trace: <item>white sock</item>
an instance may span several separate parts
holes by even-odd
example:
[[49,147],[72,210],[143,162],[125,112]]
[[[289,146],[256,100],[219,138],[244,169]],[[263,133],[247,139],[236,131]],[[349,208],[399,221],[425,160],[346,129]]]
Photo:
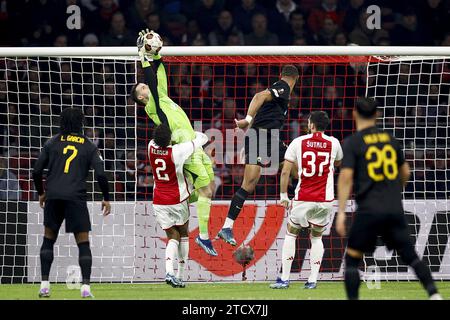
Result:
[[231,219],[227,217],[224,223],[223,228],[233,228],[234,220]]
[[189,238],[187,237],[181,237],[179,246],[178,247],[178,267],[177,278],[183,280],[184,273],[188,257],[189,251]]
[[284,281],[289,280],[291,269],[292,264],[295,254],[296,244],[296,240],[297,236],[291,233],[287,232],[283,243],[282,252],[282,274],[281,279]]
[[178,255],[178,247],[179,243],[178,241],[174,239],[170,239],[167,244],[165,253],[166,263],[166,273],[168,273],[172,275],[174,275],[174,264],[175,260]]
[[208,240],[209,239],[209,235],[207,234],[199,233],[199,235],[200,239],[204,240]]
[[50,282],[48,281],[41,281],[40,289],[46,288],[50,288]]
[[310,276],[308,280],[308,282],[317,282],[317,280],[322,260],[324,252],[324,248],[321,235],[320,237],[311,237],[310,263],[311,271]]
[[83,284],[80,289],[81,292],[86,291],[90,292],[90,285],[84,284]]

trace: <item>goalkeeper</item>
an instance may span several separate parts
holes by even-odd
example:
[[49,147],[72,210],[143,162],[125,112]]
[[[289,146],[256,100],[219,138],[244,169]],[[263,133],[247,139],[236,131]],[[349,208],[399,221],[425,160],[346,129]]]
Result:
[[[195,138],[195,133],[189,119],[183,109],[174,102],[168,95],[168,86],[166,70],[159,51],[162,46],[162,40],[158,34],[147,29],[146,31],[141,31],[137,40],[138,51],[145,77],[145,83],[138,83],[134,85],[131,91],[131,96],[138,105],[145,106],[145,111],[152,121],[157,125],[164,123],[168,125],[172,133],[172,143],[175,144],[190,141]],[[210,158],[206,155],[203,149],[199,148],[184,165],[185,174],[193,185],[195,189],[195,196],[191,197],[192,202],[197,201],[197,209],[199,229],[199,236],[195,239],[196,243],[206,251],[209,255],[218,256],[209,238],[208,231],[208,224],[210,213],[211,202],[214,186],[214,175]],[[146,39],[150,39],[154,43],[158,43],[157,49],[152,48],[151,52],[146,51]],[[196,198],[198,193],[198,201]]]

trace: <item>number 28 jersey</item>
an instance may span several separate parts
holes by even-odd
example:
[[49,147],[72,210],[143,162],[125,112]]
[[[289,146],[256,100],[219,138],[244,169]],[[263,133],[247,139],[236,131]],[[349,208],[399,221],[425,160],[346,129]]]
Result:
[[338,140],[321,132],[301,136],[293,140],[289,146],[285,154],[285,160],[298,164],[298,175],[299,177],[298,184],[295,190],[295,200],[299,201],[318,202],[329,202],[334,200],[334,162],[341,160],[343,156],[342,149]]
[[150,162],[152,169],[154,181],[153,204],[162,205],[172,205],[180,203],[187,199],[192,191],[192,186],[187,180],[183,172],[183,166],[185,162],[193,152],[195,147],[192,141],[175,145],[164,148],[160,147],[152,140],[148,146],[148,150]]
[[403,213],[402,201],[402,186],[399,175],[399,168],[405,161],[399,142],[392,136],[389,133],[375,127],[371,127],[354,133],[352,136],[346,138],[343,145],[344,151],[344,156],[342,164],[342,168],[349,168],[354,170],[353,178],[354,182],[354,190],[358,213]]

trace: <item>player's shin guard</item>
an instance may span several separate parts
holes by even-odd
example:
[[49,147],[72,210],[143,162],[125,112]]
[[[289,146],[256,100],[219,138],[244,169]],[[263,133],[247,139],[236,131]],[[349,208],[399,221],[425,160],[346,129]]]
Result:
[[420,259],[412,246],[404,249],[399,252],[400,256],[404,262],[413,268],[418,278],[427,292],[430,297],[438,292],[431,274],[430,270],[426,264]]
[[359,258],[354,258],[346,254],[345,259],[346,266],[345,271],[345,285],[347,296],[349,300],[357,300],[359,296],[360,275],[359,274],[358,266],[361,259]]
[[41,269],[41,273],[42,281],[48,281],[51,267],[54,257],[53,248],[56,241],[48,238],[44,237],[40,252]]
[[197,210],[199,229],[199,235],[202,240],[206,240],[209,239],[208,228],[209,219],[211,206],[211,199],[208,198],[201,195],[198,197],[197,206]]
[[176,259],[178,255],[178,249],[179,243],[178,241],[174,239],[170,239],[167,244],[165,253],[166,263],[166,275],[167,273],[173,275],[174,275],[174,262]]
[[239,214],[242,208],[244,203],[247,198],[249,193],[244,189],[240,188],[234,195],[231,202],[229,210],[227,216],[226,225],[225,223],[224,228],[232,228],[233,226],[233,222],[235,221]]
[[321,235],[320,237],[311,237],[310,263],[311,271],[308,281],[308,282],[312,283],[316,283],[320,269],[321,264],[324,252],[324,248],[323,243]]
[[287,232],[283,243],[282,252],[282,273],[281,280],[285,281],[289,280],[291,268],[295,254],[296,244],[296,240],[297,236],[291,233]]
[[92,267],[92,257],[89,240],[85,242],[82,242],[77,244],[79,249],[79,263],[81,271],[82,277],[82,282],[85,286],[90,284],[91,271]]
[[177,275],[176,277],[181,280],[183,280],[184,272],[186,265],[188,257],[189,251],[189,238],[187,237],[181,237],[180,242],[178,248],[178,270]]

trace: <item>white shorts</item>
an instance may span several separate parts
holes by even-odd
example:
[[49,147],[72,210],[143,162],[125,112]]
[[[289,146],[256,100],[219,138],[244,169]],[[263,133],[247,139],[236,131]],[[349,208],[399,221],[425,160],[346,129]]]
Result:
[[157,205],[153,204],[154,214],[156,218],[157,223],[161,226],[161,228],[165,230],[170,228],[174,226],[179,226],[183,225],[188,221],[189,217],[189,212],[188,203],[186,200],[178,204],[172,205]]
[[289,214],[289,223],[294,227],[298,229],[301,228],[308,228],[310,227],[314,230],[318,232],[323,232],[325,228],[329,223],[332,210],[333,202],[315,202],[297,201],[293,200],[292,207]]

